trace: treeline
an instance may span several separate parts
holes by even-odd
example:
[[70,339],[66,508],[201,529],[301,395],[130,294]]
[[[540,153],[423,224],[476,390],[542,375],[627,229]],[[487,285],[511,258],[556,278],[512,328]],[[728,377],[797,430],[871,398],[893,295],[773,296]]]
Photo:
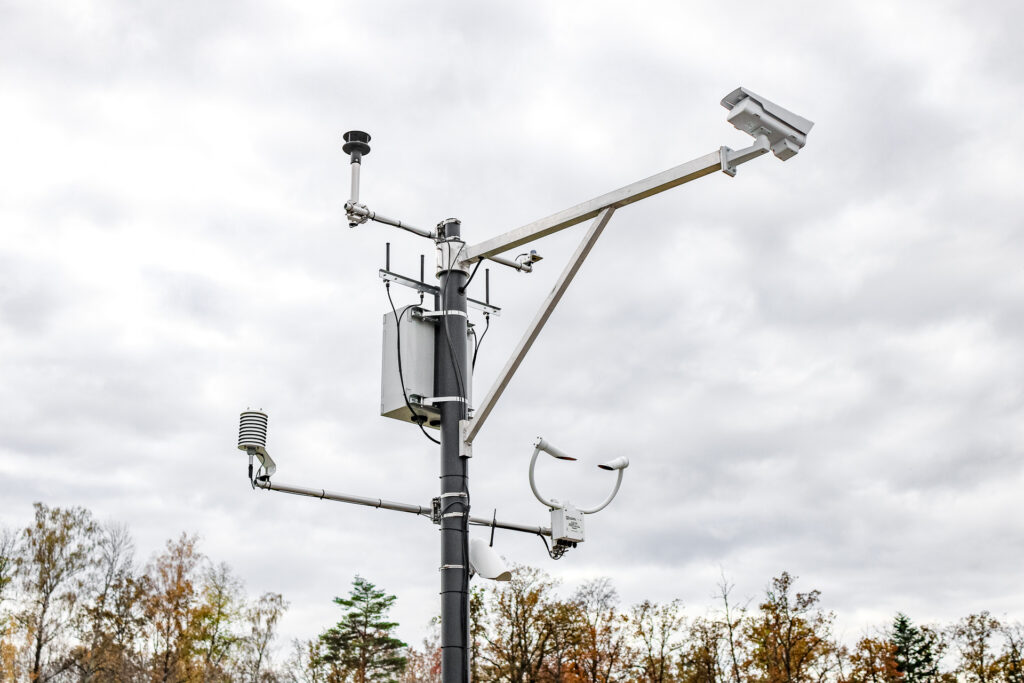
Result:
[[[278,654],[277,626],[288,605],[277,592],[250,598],[227,564],[213,562],[198,550],[195,537],[182,534],[142,565],[137,562],[131,536],[122,524],[100,524],[83,508],[60,509],[36,503],[34,520],[22,530],[0,529],[0,682],[140,682],[363,683],[367,681],[440,682],[440,653],[436,621],[420,647],[410,647],[395,637],[396,624],[387,616],[396,599],[357,575],[346,597],[334,598],[342,613],[338,623]],[[609,579],[588,581],[567,596],[547,573],[527,567],[517,567],[509,583],[476,582],[469,605],[472,679],[479,681],[578,683],[644,682],[662,683],[1024,683],[1024,627],[980,611],[949,625],[916,624],[905,615],[845,643],[835,632],[835,615],[821,606],[819,591],[798,592],[794,577],[785,572],[771,581],[758,601],[737,602],[724,578],[712,610],[690,616],[678,601],[622,606]]]
[[62,681],[279,681],[269,657],[279,620],[287,605],[280,594],[269,592],[249,600],[240,581],[226,564],[215,564],[197,550],[196,537],[185,535],[167,542],[163,550],[141,566],[136,562],[134,542],[124,524],[99,524],[85,508],[51,508],[37,502],[33,522],[20,531],[0,528],[0,681],[43,683]]
[[[834,633],[835,614],[820,605],[820,591],[797,592],[794,577],[785,572],[771,580],[759,602],[736,603],[725,579],[718,587],[718,603],[710,612],[688,617],[678,601],[657,604],[647,601],[622,609],[613,586],[606,578],[587,582],[566,599],[559,596],[556,582],[539,570],[518,567],[509,583],[474,592],[471,603],[472,663],[474,681],[536,681],[570,683],[626,681],[665,683],[1024,683],[1024,624],[1001,622],[987,612],[970,615],[949,626],[915,624],[904,614],[896,614],[893,622],[846,645]],[[437,681],[430,669],[417,672],[409,681]],[[428,642],[419,656],[434,651],[436,643]],[[419,660],[414,654],[409,660],[414,666]]]

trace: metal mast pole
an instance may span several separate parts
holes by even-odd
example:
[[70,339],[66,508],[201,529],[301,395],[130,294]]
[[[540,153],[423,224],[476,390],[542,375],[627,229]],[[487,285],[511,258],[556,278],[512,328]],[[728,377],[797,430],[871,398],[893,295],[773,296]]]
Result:
[[456,219],[448,219],[438,226],[437,238],[440,299],[439,320],[435,340],[435,401],[439,407],[441,419],[440,529],[441,533],[441,619],[442,679],[444,683],[469,683],[469,616],[468,593],[469,582],[468,531],[469,511],[468,460],[460,455],[461,436],[460,421],[467,419],[468,394],[471,380],[467,344],[467,298],[464,289],[468,276],[467,268],[460,263],[465,244],[461,239],[461,223]]

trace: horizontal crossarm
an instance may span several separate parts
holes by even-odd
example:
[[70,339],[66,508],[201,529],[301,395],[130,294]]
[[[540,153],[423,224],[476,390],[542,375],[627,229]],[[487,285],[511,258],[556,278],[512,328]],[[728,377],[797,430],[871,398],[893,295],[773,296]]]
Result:
[[482,258],[488,258],[591,219],[607,208],[618,208],[665,191],[722,169],[722,152],[719,150],[588,201],[464,249],[464,262],[474,262]]

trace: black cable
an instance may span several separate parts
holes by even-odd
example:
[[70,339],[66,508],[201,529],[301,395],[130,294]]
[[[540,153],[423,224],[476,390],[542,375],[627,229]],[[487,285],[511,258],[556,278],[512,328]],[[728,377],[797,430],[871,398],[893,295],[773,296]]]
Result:
[[[460,397],[465,398],[467,395],[465,378],[460,367],[459,369],[456,359],[448,322],[449,315],[447,309],[444,309],[442,317],[442,322],[445,339],[449,350],[449,357],[457,381]],[[456,253],[454,258],[449,260],[441,300],[442,307],[447,307],[447,291],[452,278],[451,270],[453,265],[458,259],[465,247],[465,242],[461,242],[462,245]],[[464,402],[462,405],[462,418],[465,418],[466,410],[466,406]]]
[[[473,341],[472,342],[474,353],[478,345],[478,335],[475,328],[475,325],[471,324],[467,324],[467,334],[472,336]],[[472,370],[472,364],[471,367]]]
[[404,309],[401,315],[398,314],[390,294],[390,282],[385,282],[385,287],[388,300],[391,306],[396,323],[396,349],[398,373],[404,401],[413,417],[413,422],[418,425],[425,436],[436,444],[440,445],[440,441],[431,436],[423,426],[423,422],[427,420],[427,416],[419,415],[413,408],[409,401],[404,382],[401,357],[400,334],[400,323],[401,317],[405,315],[409,308]]
[[487,333],[489,329],[489,320],[490,314],[485,312],[484,314],[485,320],[485,329],[476,340],[472,359],[471,368],[475,369],[477,354],[479,347]]
[[417,423],[421,430],[421,431],[429,440],[438,445],[442,443],[437,439],[436,439],[427,432],[424,427],[423,424]]
[[540,537],[549,555],[550,555],[550,548],[543,534],[538,533],[537,535]]
[[465,294],[466,291],[473,278],[474,278],[477,271],[483,263],[484,259],[480,258],[477,263],[469,277],[466,282],[459,290],[460,294]]
[[[448,324],[448,315],[444,316],[446,340],[449,347],[451,362],[456,374],[459,387],[459,395],[462,397],[467,397],[466,384],[462,369],[456,361],[454,349]],[[453,260],[449,262],[448,278],[446,277],[445,289],[446,291],[451,277],[451,268],[457,261],[465,246],[464,241],[460,247]],[[465,417],[465,404],[463,404],[463,417]]]
[[[463,584],[461,587],[466,599],[461,601],[462,605],[462,633],[470,634],[470,615],[469,610],[470,588],[470,583],[469,538],[468,527],[469,529],[470,499],[466,477],[463,477],[464,482],[463,493],[465,493],[465,513],[464,522],[466,526],[466,531],[463,535],[463,544],[464,558],[463,565],[467,570],[463,573],[464,579]],[[467,652],[467,667],[468,665],[469,657]],[[466,643],[471,648],[473,643]],[[467,670],[467,680],[469,680],[469,673]]]
[[537,532],[537,534],[541,539],[544,544],[547,551],[552,560],[558,560],[565,554],[566,550],[565,546],[556,546],[556,550],[554,553],[552,550],[543,534]]

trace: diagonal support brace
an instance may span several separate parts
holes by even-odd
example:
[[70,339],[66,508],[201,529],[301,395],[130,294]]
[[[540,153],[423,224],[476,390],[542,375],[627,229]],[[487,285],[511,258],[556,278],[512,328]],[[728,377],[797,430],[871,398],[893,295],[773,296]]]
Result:
[[601,210],[591,224],[587,232],[528,328],[490,390],[476,411],[464,436],[464,442],[471,444],[476,435],[522,362],[557,305],[614,213],[615,208],[610,206]]

